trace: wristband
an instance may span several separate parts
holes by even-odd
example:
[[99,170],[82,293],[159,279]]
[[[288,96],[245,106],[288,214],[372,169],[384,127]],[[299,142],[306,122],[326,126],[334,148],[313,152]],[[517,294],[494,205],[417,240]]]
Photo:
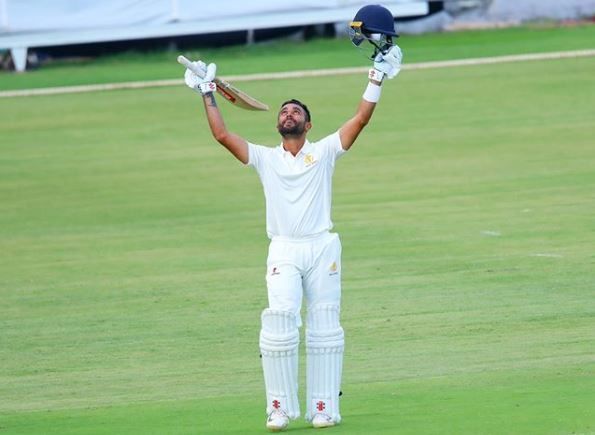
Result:
[[368,78],[379,82],[382,82],[383,78],[384,78],[385,74],[384,72],[374,68],[369,69]]
[[367,101],[372,103],[376,103],[379,101],[382,87],[373,83],[369,82],[365,91],[363,95],[363,99]]
[[213,82],[205,82],[199,84],[199,88],[198,89],[203,96],[216,90],[216,84]]

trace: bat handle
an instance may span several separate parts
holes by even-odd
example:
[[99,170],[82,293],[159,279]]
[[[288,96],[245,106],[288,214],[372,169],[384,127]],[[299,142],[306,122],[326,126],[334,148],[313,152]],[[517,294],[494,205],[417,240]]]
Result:
[[201,68],[182,55],[179,55],[177,59],[178,63],[189,69],[201,78],[204,78],[206,74],[206,70]]

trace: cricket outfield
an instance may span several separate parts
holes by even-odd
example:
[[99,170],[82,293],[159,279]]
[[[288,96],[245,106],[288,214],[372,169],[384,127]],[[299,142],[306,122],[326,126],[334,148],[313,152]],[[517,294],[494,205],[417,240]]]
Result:
[[[346,339],[341,425],[327,431],[342,434],[570,434],[595,432],[595,57],[402,72],[386,84],[374,118],[354,147],[337,163],[333,218],[343,243],[343,323]],[[257,176],[210,139],[199,97],[185,86],[0,100],[0,434],[264,434],[264,391],[258,353],[259,314],[266,304],[264,201]],[[338,128],[353,113],[365,87],[365,75],[243,82],[241,88],[274,108],[287,98],[299,97],[311,107],[314,140]],[[219,99],[229,128],[258,143],[276,144],[275,114],[242,111]],[[433,39],[441,46],[440,59],[460,58],[461,46],[473,47],[475,39],[449,45],[444,34],[416,38],[420,50]],[[567,29],[572,48],[592,48],[593,30]],[[536,47],[533,51],[559,50],[549,37],[541,49],[517,36],[518,47]],[[303,421],[294,422],[289,433],[312,433]],[[0,78],[0,83],[20,87],[27,78]],[[323,50],[310,60],[327,67]],[[56,69],[49,69],[47,83],[55,85]],[[248,64],[268,65],[262,55]]]

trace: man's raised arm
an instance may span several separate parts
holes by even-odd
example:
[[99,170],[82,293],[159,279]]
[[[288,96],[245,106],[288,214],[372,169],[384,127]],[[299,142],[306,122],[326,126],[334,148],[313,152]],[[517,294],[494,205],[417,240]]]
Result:
[[401,65],[402,53],[399,46],[395,45],[385,54],[380,53],[375,57],[374,66],[369,72],[369,82],[354,116],[350,119],[340,128],[339,133],[342,146],[344,150],[348,150],[353,144],[362,130],[367,125],[371,118],[377,103],[380,99],[382,82],[385,77],[392,79],[399,73]]
[[201,69],[207,69],[204,78],[194,73],[191,69],[187,68],[185,74],[185,81],[187,86],[193,89],[202,95],[208,122],[212,134],[215,139],[226,148],[239,160],[244,164],[248,163],[249,156],[248,145],[247,141],[238,135],[227,130],[220,111],[217,105],[214,94],[216,87],[212,80],[215,78],[216,70],[216,66],[213,62],[207,66],[200,61],[194,63]]

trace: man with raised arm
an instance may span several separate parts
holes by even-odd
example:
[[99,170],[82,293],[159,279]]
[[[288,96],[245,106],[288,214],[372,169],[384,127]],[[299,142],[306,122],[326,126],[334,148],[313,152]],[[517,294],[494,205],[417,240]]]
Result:
[[332,177],[337,159],[348,151],[371,118],[381,94],[383,78],[393,78],[400,72],[402,54],[398,46],[392,44],[392,36],[396,36],[392,14],[381,6],[373,5],[362,8],[351,24],[354,31],[352,39],[358,46],[365,38],[378,48],[373,55],[374,63],[369,72],[368,83],[355,114],[336,131],[316,142],[306,139],[313,122],[307,105],[296,99],[289,99],[281,104],[276,125],[282,141],[276,148],[254,144],[227,129],[215,98],[213,81],[216,70],[215,64],[195,63],[199,70],[207,70],[203,79],[187,68],[185,76],[186,84],[202,94],[209,126],[214,138],[242,163],[255,169],[261,180],[266,201],[266,228],[270,243],[268,254],[266,280],[268,292],[268,307],[261,314],[260,346],[266,393],[266,427],[273,431],[284,430],[290,421],[300,415],[298,396],[298,353],[302,300],[305,295],[307,309],[305,334],[307,359],[306,419],[316,428],[333,426],[341,421],[339,402],[344,343],[344,332],[340,324],[341,280],[341,244],[337,234],[330,232],[333,226],[331,218]]

